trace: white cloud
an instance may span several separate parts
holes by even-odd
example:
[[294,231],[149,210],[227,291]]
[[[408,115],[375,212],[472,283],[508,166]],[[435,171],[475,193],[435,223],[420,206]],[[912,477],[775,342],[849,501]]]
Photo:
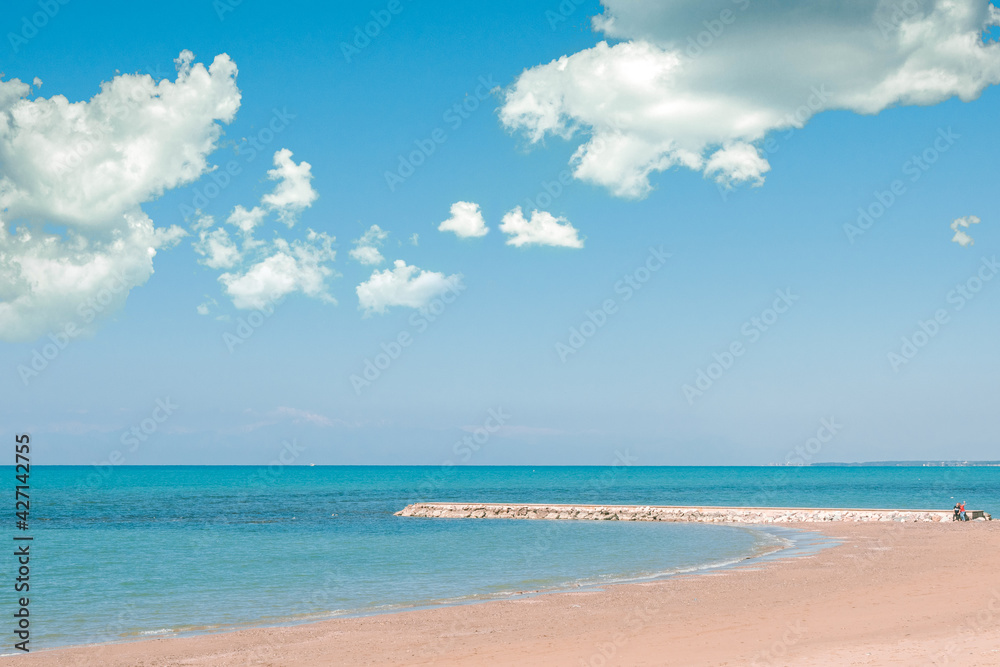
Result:
[[365,265],[377,265],[384,262],[384,257],[377,248],[369,246],[360,246],[353,249],[349,252],[350,257]]
[[484,236],[489,232],[478,204],[470,202],[459,201],[453,204],[450,209],[451,217],[440,224],[438,228],[439,231],[451,231],[461,238],[480,237]]
[[638,198],[650,192],[649,175],[677,166],[697,170],[727,186],[733,183],[760,184],[770,165],[757,147],[769,131],[801,127],[812,115],[833,108],[871,115],[893,105],[930,105],[957,96],[966,101],[975,99],[986,86],[1000,82],[1000,43],[982,43],[982,30],[1000,23],[1000,11],[984,0],[949,0],[848,2],[752,3],[747,0],[691,0],[663,3],[640,0],[604,0],[605,12],[594,19],[594,27],[620,43],[603,43],[525,71],[507,91],[500,118],[507,129],[523,131],[532,143],[550,134],[568,139],[580,133],[586,138],[572,157],[575,177],[605,186],[618,196]]
[[274,412],[277,417],[290,420],[295,424],[307,423],[326,428],[330,428],[346,423],[341,420],[334,421],[325,416],[296,408],[286,407],[282,406],[277,408]]
[[80,332],[92,332],[98,321],[123,307],[131,289],[146,282],[153,271],[152,261],[158,249],[172,247],[186,232],[175,226],[168,229],[155,229],[151,220],[141,212],[124,214],[126,228],[114,230],[107,242],[91,242],[81,234],[68,233],[66,238],[40,232],[32,232],[23,227],[11,235],[4,226],[0,230],[0,339],[8,341],[28,341],[48,332],[57,332],[72,324]]
[[213,216],[204,214],[200,214],[196,220],[192,225],[192,231],[199,231],[211,228],[215,225],[215,220]]
[[201,231],[198,241],[194,243],[194,248],[197,253],[203,256],[201,263],[211,268],[220,269],[228,269],[233,267],[241,258],[239,250],[224,228],[219,227],[211,232]]
[[324,233],[318,233],[310,229],[305,241],[295,240],[290,243],[282,239],[276,239],[266,252],[248,267],[238,272],[222,274],[219,278],[237,309],[260,309],[294,292],[300,292],[308,296],[330,303],[337,303],[327,291],[326,282],[335,273],[326,264],[335,260],[335,252],[332,248],[335,239]]
[[374,271],[369,279],[357,286],[356,290],[361,308],[367,316],[373,313],[384,314],[389,307],[398,306],[420,309],[428,305],[431,300],[449,291],[455,292],[461,290],[461,274],[446,276],[442,273],[425,271],[413,266],[409,266],[402,260],[395,260],[393,269]]
[[377,265],[382,263],[384,259],[379,249],[388,237],[388,232],[384,231],[377,225],[372,225],[360,238],[355,241],[355,247],[348,253],[352,258],[365,265]]
[[409,242],[414,246],[418,246],[419,242],[419,235],[418,233],[414,233],[409,237]]
[[212,308],[218,304],[217,300],[208,295],[205,295],[206,300],[196,308],[197,313],[200,315],[206,316],[210,314]]
[[540,245],[582,248],[584,243],[578,236],[578,232],[566,219],[561,217],[557,218],[548,212],[536,210],[532,211],[530,221],[524,217],[521,207],[519,206],[503,216],[500,230],[509,237],[505,243],[519,247],[526,245]]
[[770,170],[770,165],[758,152],[753,146],[743,143],[737,143],[724,146],[711,155],[705,164],[704,169],[705,175],[714,176],[719,183],[729,186],[736,182],[748,182],[754,185],[761,185],[764,179],[763,174]]
[[267,211],[258,206],[254,207],[249,211],[241,205],[236,205],[227,220],[227,223],[236,227],[244,234],[250,234],[266,217]]
[[269,179],[279,181],[274,191],[262,198],[262,203],[278,213],[279,219],[290,227],[294,225],[298,215],[306,208],[310,207],[318,196],[311,184],[312,176],[310,163],[302,161],[297,166],[291,158],[293,154],[286,147],[274,154],[275,169],[267,171]]
[[261,309],[295,292],[329,303],[337,303],[327,290],[327,280],[336,275],[329,264],[335,260],[334,237],[309,229],[304,239],[288,240],[277,235],[268,242],[256,238],[255,234],[272,214],[280,221],[293,227],[298,215],[318,197],[311,185],[311,166],[305,162],[297,164],[291,159],[293,152],[284,148],[273,154],[276,168],[268,171],[269,178],[279,181],[273,191],[263,196],[260,205],[248,209],[241,205],[234,206],[226,222],[240,231],[241,242],[238,247],[225,228],[219,227],[209,233],[206,228],[215,223],[210,216],[203,216],[194,227],[199,230],[199,239],[193,244],[195,251],[204,257],[201,263],[211,268],[227,271],[217,278],[237,309]]
[[[221,131],[218,121],[230,123],[240,105],[236,65],[225,55],[218,55],[209,67],[193,63],[194,55],[184,50],[176,61],[177,79],[155,82],[151,76],[124,74],[102,84],[100,93],[86,101],[71,102],[63,96],[29,99],[32,88],[15,78],[0,84],[0,340],[29,340],[72,323],[80,330],[92,331],[97,322],[122,306],[132,288],[145,283],[152,274],[155,252],[176,243],[186,232],[177,227],[158,229],[140,207],[168,190],[192,182],[210,169],[206,158],[216,147]],[[99,309],[92,306],[99,296],[103,301]]]
[[963,247],[974,245],[974,240],[964,231],[958,228],[960,227],[969,228],[971,224],[977,224],[982,221],[976,216],[966,216],[968,217],[959,218],[953,221],[950,226],[951,229],[955,234],[951,241],[958,243]]
[[262,414],[251,410],[246,410],[244,414],[256,420],[240,426],[234,432],[241,433],[253,432],[267,427],[285,423],[291,423],[295,425],[309,424],[324,428],[348,427],[347,428],[360,426],[358,423],[351,424],[341,419],[332,419],[323,415],[296,408],[282,406]]

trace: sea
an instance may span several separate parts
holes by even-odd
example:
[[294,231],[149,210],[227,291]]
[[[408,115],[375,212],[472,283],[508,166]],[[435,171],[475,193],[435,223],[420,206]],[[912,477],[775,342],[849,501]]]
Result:
[[[815,535],[777,528],[628,522],[419,519],[393,515],[408,504],[419,501],[949,509],[960,499],[971,508],[993,511],[1000,502],[1000,467],[620,467],[162,466],[32,466],[28,529],[15,529],[13,500],[3,539],[30,536],[30,593],[13,593],[18,564],[12,548],[0,561],[1,610],[11,620],[20,596],[30,597],[31,649],[216,632],[253,626],[280,625],[602,586],[617,582],[649,580],[747,563],[766,554],[805,553]],[[8,466],[9,498],[14,497],[15,471]],[[12,653],[12,639],[0,647],[0,653]]]

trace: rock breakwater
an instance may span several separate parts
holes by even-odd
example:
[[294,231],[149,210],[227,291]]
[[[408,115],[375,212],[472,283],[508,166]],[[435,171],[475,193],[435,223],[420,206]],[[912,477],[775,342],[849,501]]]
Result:
[[939,522],[952,520],[952,512],[948,510],[833,509],[829,508],[786,508],[665,506],[605,505],[567,505],[463,503],[417,503],[408,506],[395,515],[405,517],[499,519],[648,521],[758,524],[837,521],[848,522]]

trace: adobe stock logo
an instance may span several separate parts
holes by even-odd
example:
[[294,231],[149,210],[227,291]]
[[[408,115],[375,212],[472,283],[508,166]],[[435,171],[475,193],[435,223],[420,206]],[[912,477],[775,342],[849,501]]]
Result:
[[128,293],[129,287],[136,279],[129,270],[119,270],[108,277],[102,288],[80,302],[76,310],[79,319],[65,322],[59,330],[49,332],[48,341],[33,350],[28,365],[18,364],[17,371],[25,388],[35,378],[39,377],[75,339],[84,332],[85,326],[90,324],[107,309],[113,309],[112,304],[121,300],[122,295]]
[[952,305],[952,310],[938,308],[929,318],[917,320],[915,329],[908,335],[901,337],[901,344],[898,348],[887,353],[887,360],[892,370],[898,373],[902,367],[909,364],[951,321],[951,314],[960,312],[1000,271],[1000,263],[995,256],[989,258],[983,257],[977,271],[965,281],[957,284],[946,294],[946,302]]
[[689,405],[693,405],[696,398],[702,396],[735,365],[737,359],[743,356],[751,343],[755,343],[778,322],[782,315],[788,312],[800,297],[792,293],[789,288],[775,291],[776,296],[771,306],[742,324],[739,332],[747,339],[745,344],[742,339],[733,340],[722,353],[713,353],[713,361],[703,368],[697,369],[695,384],[684,384],[681,389]]
[[7,37],[13,51],[16,55],[21,48],[37,35],[41,29],[48,25],[49,21],[59,13],[61,6],[67,5],[70,0],[40,0],[37,4],[40,10],[35,12],[30,16],[22,16],[20,33],[8,32]]
[[254,309],[245,317],[240,317],[233,332],[224,332],[222,336],[223,341],[230,353],[234,352],[238,346],[243,344],[249,340],[259,328],[263,326],[275,313],[276,306],[282,303],[284,295],[273,291],[265,303]]
[[437,321],[466,288],[460,279],[449,279],[447,289],[439,296],[430,301],[427,305],[411,315],[408,322],[413,332],[403,329],[391,340],[381,343],[379,352],[372,358],[365,358],[363,368],[360,374],[356,373],[348,377],[356,396],[360,396],[363,391],[378,381],[415,341],[419,335],[427,331],[431,324]]
[[[557,341],[555,345],[555,351],[561,362],[565,364],[568,358],[581,350],[608,322],[610,317],[619,312],[620,304],[616,298],[609,298],[604,300],[597,309],[584,311],[585,319],[577,325],[570,328],[567,342]],[[631,272],[626,274],[613,285],[614,293],[622,295],[621,303],[627,302],[665,265],[672,255],[665,252],[662,245],[658,249],[650,246],[645,261]]]
[[345,60],[348,64],[365,49],[389,27],[395,17],[402,13],[404,9],[401,0],[390,0],[383,9],[371,10],[370,15],[373,19],[362,25],[355,26],[351,42],[340,42],[340,50]]
[[[854,244],[857,238],[864,235],[870,229],[910,190],[904,179],[898,178],[890,182],[886,188],[873,191],[871,200],[867,205],[858,207],[856,222],[843,224],[843,230],[849,243]],[[936,137],[923,151],[914,154],[901,165],[902,176],[908,176],[909,183],[917,183],[933,166],[962,136],[948,128],[938,128]]]
[[[384,176],[389,192],[394,192],[436,153],[449,139],[449,132],[444,127],[436,127],[426,137],[413,140],[413,149],[397,155],[398,164],[395,170],[384,170]],[[493,80],[492,75],[478,77],[475,88],[472,93],[463,97],[461,101],[455,102],[442,113],[441,119],[453,133],[457,131],[491,96],[494,91],[499,89],[499,85]]]
[[567,21],[569,17],[573,15],[581,4],[583,4],[584,0],[562,0],[556,9],[559,11],[546,10],[544,15],[552,31],[556,30],[559,24]]

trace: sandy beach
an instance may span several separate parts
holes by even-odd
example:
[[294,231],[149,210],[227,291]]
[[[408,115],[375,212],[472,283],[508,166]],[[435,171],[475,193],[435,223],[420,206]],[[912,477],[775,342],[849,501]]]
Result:
[[801,525],[793,526],[838,538],[844,543],[809,556],[648,583],[615,585],[600,591],[582,591],[278,628],[264,628],[188,638],[165,638],[122,644],[43,651],[0,660],[0,664],[121,667],[158,667],[172,665],[268,666],[385,665],[773,665],[922,665],[994,666],[1000,664],[1000,522]]

